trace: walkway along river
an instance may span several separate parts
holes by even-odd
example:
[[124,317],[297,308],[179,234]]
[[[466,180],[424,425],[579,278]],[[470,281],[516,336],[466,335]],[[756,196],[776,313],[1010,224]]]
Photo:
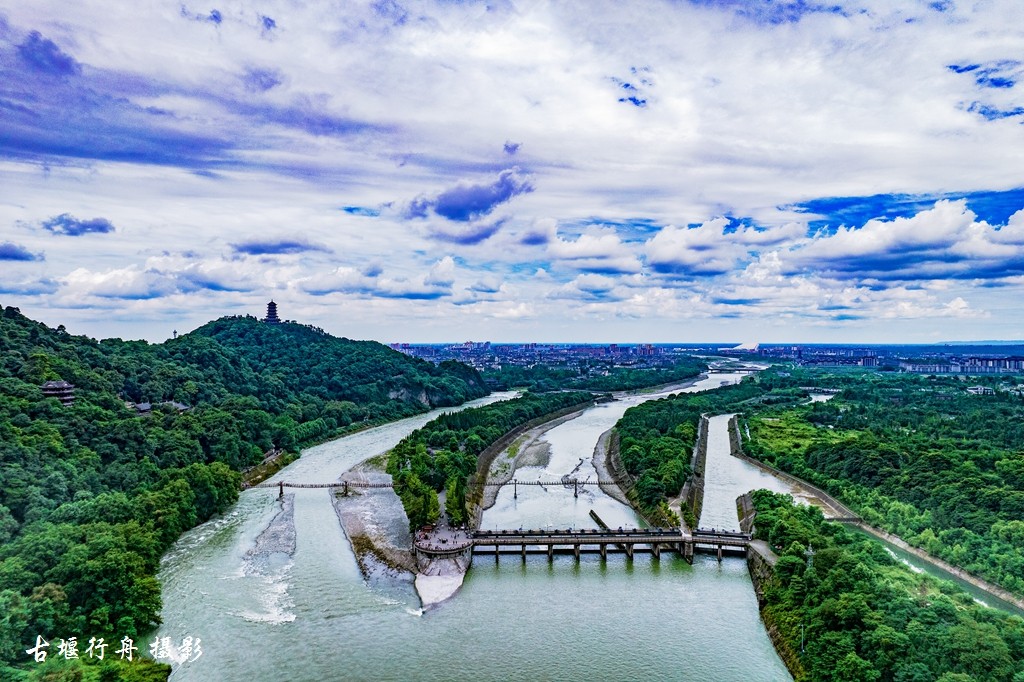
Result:
[[[171,680],[435,680],[582,679],[782,680],[789,679],[762,626],[744,560],[699,555],[692,566],[668,551],[658,561],[645,554],[628,561],[624,555],[584,555],[578,563],[570,556],[529,556],[525,562],[477,557],[457,597],[424,614],[410,581],[364,581],[325,489],[295,490],[279,502],[276,489],[247,490],[229,514],[187,533],[165,558],[162,567],[164,623],[156,634],[176,642],[187,636],[201,638],[202,656],[176,665]],[[578,497],[563,487],[522,486],[514,499],[511,487],[503,488],[483,517],[482,528],[595,527],[588,510],[593,509],[612,527],[643,525],[632,510],[589,485]],[[548,432],[549,462],[517,471],[518,480],[558,478],[575,469],[579,478],[596,477],[591,461],[596,441],[631,406],[666,394],[653,393],[595,406]],[[735,496],[757,487],[787,490],[783,483],[728,455],[726,418],[712,419],[702,526],[736,528]],[[362,460],[382,453],[433,415],[425,415],[363,432],[310,449],[276,477],[300,481],[331,481]],[[687,390],[701,390],[740,378],[719,373]]]

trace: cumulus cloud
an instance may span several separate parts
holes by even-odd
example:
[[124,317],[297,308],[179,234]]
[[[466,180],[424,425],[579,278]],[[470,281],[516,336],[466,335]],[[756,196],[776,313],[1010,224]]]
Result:
[[[509,4],[364,2],[335,13],[315,3],[269,3],[264,7],[177,5],[168,13],[143,4],[126,15],[111,14],[100,0],[71,3],[13,3],[0,21],[0,68],[3,78],[0,182],[13,199],[0,207],[0,218],[27,234],[6,234],[8,271],[39,268],[12,260],[42,249],[39,218],[54,215],[55,197],[92,221],[68,217],[51,231],[84,239],[46,239],[47,283],[0,273],[36,305],[79,309],[95,334],[115,333],[88,306],[130,310],[159,331],[183,309],[232,312],[250,292],[266,287],[305,296],[307,320],[333,330],[339,297],[359,311],[345,335],[405,334],[414,319],[476,335],[584,337],[595,330],[623,336],[730,338],[726,319],[758,329],[775,324],[791,340],[838,323],[891,338],[893,324],[870,326],[871,319],[910,319],[919,336],[930,318],[951,319],[988,308],[995,312],[978,335],[1012,337],[1024,332],[1004,311],[1017,311],[1022,284],[1021,227],[1024,192],[1007,184],[1018,175],[1022,66],[992,36],[1020,22],[1014,3],[874,3],[752,2],[720,0],[614,2]],[[963,199],[974,214],[936,211],[936,201]],[[156,245],[173,253],[194,250],[197,257],[146,259]],[[628,323],[599,328],[576,324],[587,318]],[[106,219],[117,238],[90,238]],[[507,312],[507,326],[487,326]]]
[[494,276],[488,276],[482,278],[468,287],[469,291],[480,294],[495,294],[501,291],[503,286],[502,280]]
[[582,271],[603,274],[635,273],[641,271],[641,265],[638,259],[622,241],[613,229],[594,228],[575,239],[564,239],[555,234],[547,246],[548,255],[561,263]]
[[180,294],[203,292],[247,292],[269,285],[282,278],[279,272],[258,264],[214,258],[198,258],[191,254],[164,254],[146,259],[145,263],[104,270],[76,269],[60,279],[62,292],[68,297],[135,300],[152,300]]
[[33,253],[23,246],[10,242],[2,242],[0,245],[0,260],[13,261],[37,261],[44,260],[44,255],[41,253]]
[[428,228],[428,233],[437,240],[462,245],[472,245],[481,243],[494,235],[508,222],[508,217],[488,221],[454,222],[444,221],[436,221],[431,223]]
[[76,75],[81,72],[81,65],[70,55],[62,51],[53,41],[43,37],[38,31],[32,31],[25,40],[17,48],[20,57],[31,69],[45,74],[59,76],[67,76]]
[[425,218],[432,214],[454,221],[468,222],[488,215],[498,206],[521,194],[532,192],[534,188],[529,179],[517,168],[503,170],[494,181],[486,184],[477,184],[462,182],[438,194],[432,198],[422,195],[410,202],[405,211],[405,218]]
[[589,301],[612,301],[624,299],[626,295],[617,290],[617,283],[615,279],[606,276],[589,273],[579,275],[569,282],[551,292],[550,298]]
[[446,256],[433,265],[424,280],[425,284],[450,288],[454,282],[455,270],[455,262],[451,256]]
[[388,277],[379,269],[361,270],[348,266],[341,266],[332,271],[301,278],[297,283],[302,291],[317,296],[322,296],[339,293],[371,298],[422,300],[434,300],[451,296],[455,273],[455,262],[449,255],[433,264],[429,271],[420,277]]
[[522,245],[533,246],[545,245],[552,241],[556,238],[557,230],[557,221],[549,218],[538,220],[529,228],[522,232],[519,237],[519,240]]
[[91,271],[85,268],[77,268],[62,279],[61,283],[66,290],[78,297],[93,296],[104,298],[137,300],[157,298],[172,295],[180,290],[177,278],[172,275],[145,269],[135,265],[122,268],[118,268],[100,272]]
[[798,239],[804,235],[806,228],[793,222],[779,227],[760,228],[749,226],[735,226],[731,220],[726,218],[715,218],[697,226],[689,227],[666,226],[645,244],[646,262],[656,271],[664,273],[675,273],[696,276],[717,275],[732,271],[744,260],[749,260],[753,251]]
[[0,274],[0,293],[23,296],[32,296],[49,295],[54,293],[58,290],[59,286],[58,282],[50,278],[32,279],[12,279]]
[[114,225],[108,220],[104,218],[96,218],[85,220],[79,220],[69,213],[65,213],[42,221],[41,227],[46,230],[55,234],[75,237],[93,233],[108,233],[116,231]]
[[952,201],[944,200],[912,217],[890,220],[872,220],[859,227],[843,227],[832,234],[820,234],[780,258],[784,274],[817,273],[822,276],[839,279],[898,281],[951,279],[994,279],[1024,274],[1024,216],[1019,212],[1001,229],[977,219],[964,200]]
[[231,244],[232,248],[236,253],[250,255],[291,255],[308,252],[331,252],[329,248],[323,245],[312,243],[304,239],[282,238],[283,239],[253,240]]

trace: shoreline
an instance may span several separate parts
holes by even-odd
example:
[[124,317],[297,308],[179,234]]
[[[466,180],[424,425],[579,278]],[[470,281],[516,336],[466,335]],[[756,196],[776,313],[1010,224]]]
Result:
[[[621,481],[629,481],[632,489],[632,478],[626,471],[618,457],[618,440],[614,426],[599,436],[592,457],[592,463],[598,475],[599,480],[615,480],[616,484],[600,484],[601,490],[610,497],[629,507],[642,516],[641,512],[629,499],[627,491],[622,488]],[[673,382],[648,388],[612,393],[614,400],[650,393],[667,392],[669,396],[694,386],[709,376],[706,372],[682,382]],[[681,510],[679,506],[680,498],[677,494],[670,502],[670,507],[682,518]]]
[[[477,523],[482,513],[493,506],[502,487],[513,479],[517,469],[528,466],[545,466],[550,459],[550,444],[540,439],[550,430],[581,415],[590,405],[559,416],[528,429],[517,437],[506,447],[496,453],[488,470],[486,480],[490,483],[499,483],[499,485],[485,487],[482,496],[478,513],[472,515]],[[510,452],[514,447],[515,453]]]
[[[927,563],[967,583],[997,599],[1024,611],[1024,600],[997,585],[988,582],[971,574],[964,570],[928,553],[924,550],[910,544],[900,537],[882,529],[870,525],[861,520],[850,524],[879,539],[889,543]],[[738,439],[731,449],[731,454],[755,466],[764,472],[798,487],[801,497],[809,502],[813,500],[826,514],[826,518],[841,518],[860,517],[840,502],[807,481],[752,458],[742,452]],[[738,438],[737,427],[730,430]]]
[[[619,481],[624,479],[616,475],[616,471],[621,470],[621,462],[613,461],[612,446],[613,435],[617,445],[617,435],[611,427],[600,435],[594,449],[592,457],[592,462],[599,480],[612,480]],[[601,483],[599,488],[610,497],[631,508],[633,507],[620,483],[610,484]]]
[[[413,549],[413,540],[401,500],[392,488],[365,488],[345,496],[332,495],[332,505],[354,553],[361,572],[367,581],[384,580],[412,583],[424,610],[435,607],[453,596],[461,586],[471,561],[451,559],[428,559],[421,565]],[[484,488],[476,511],[471,515],[476,525],[485,510],[494,505],[502,486],[511,481],[519,468],[544,465],[550,460],[550,445],[542,438],[548,431],[579,416],[594,405],[590,403],[559,413],[514,435],[505,434],[512,439],[494,455],[486,470],[486,481],[502,484]],[[391,476],[385,472],[386,457],[376,456],[361,462],[342,474],[342,479],[391,483]],[[659,392],[676,392],[693,386],[708,376],[703,373],[688,380],[612,393],[613,399]],[[607,457],[607,445],[611,435],[610,430],[597,439],[593,459],[599,477],[611,477],[598,454],[603,445]],[[632,508],[624,491],[618,486],[601,486],[605,493]]]
[[[392,488],[363,488],[350,491],[348,496],[334,495],[331,489],[333,507],[352,548],[361,572],[367,582],[384,581],[395,583],[412,583],[424,611],[435,607],[454,596],[462,584],[471,562],[458,559],[436,558],[419,561],[415,554],[412,534],[408,529],[409,522],[400,498]],[[577,416],[590,407],[589,403],[564,414],[559,414],[518,434],[493,457],[487,478],[504,484],[510,481],[520,466],[540,465],[548,460],[550,445],[540,439],[548,430]],[[385,470],[387,458],[379,455],[365,460],[343,473],[341,479],[371,483],[389,483],[393,480]],[[487,486],[478,514],[495,503],[500,486]],[[515,447],[515,455],[510,458],[507,451]]]

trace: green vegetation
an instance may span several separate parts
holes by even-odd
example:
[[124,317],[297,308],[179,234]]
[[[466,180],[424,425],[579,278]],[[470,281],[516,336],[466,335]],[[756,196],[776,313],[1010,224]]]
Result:
[[[635,482],[631,495],[646,518],[655,523],[675,523],[667,506],[668,499],[678,495],[683,485],[692,472],[690,464],[701,416],[764,408],[769,405],[790,404],[807,399],[805,392],[784,388],[774,389],[762,385],[754,379],[747,379],[739,383],[704,392],[676,394],[661,400],[645,402],[628,410],[615,427],[620,439],[620,456],[624,466]],[[693,526],[697,519],[686,519]]]
[[[164,344],[87,339],[34,322],[9,306],[0,317],[0,677],[15,680],[20,673],[4,666],[25,665],[36,674],[41,670],[25,653],[38,634],[51,642],[51,658],[58,640],[77,636],[83,648],[91,636],[118,643],[125,636],[136,639],[158,622],[161,590],[155,577],[161,555],[184,531],[227,509],[238,497],[242,468],[258,464],[272,447],[291,449],[367,423],[398,417],[486,394],[477,372],[454,362],[435,367],[373,343],[333,338],[319,330],[295,324],[265,325],[252,318],[225,318]],[[76,385],[76,401],[68,407],[43,396],[39,385],[58,378]],[[152,412],[142,416],[124,401],[153,403]],[[191,409],[159,403],[174,400]]]
[[686,357],[661,367],[644,368],[617,367],[603,361],[596,360],[582,365],[578,368],[563,366],[540,364],[529,367],[509,365],[497,370],[488,370],[484,372],[485,379],[496,382],[497,386],[521,388],[536,392],[570,389],[599,391],[604,392],[631,390],[658,385],[685,381],[699,376],[708,366],[699,359]]
[[[767,627],[781,639],[781,649],[797,681],[864,682],[891,680],[902,682],[1020,682],[1024,681],[1024,619],[980,606],[953,584],[914,573],[892,558],[878,542],[825,520],[816,507],[793,505],[791,497],[762,490],[754,492],[756,537],[768,541],[780,554],[774,577],[767,587],[762,615]],[[805,553],[810,545],[815,550],[812,561]]]
[[401,498],[412,529],[435,522],[440,513],[437,491],[446,490],[446,511],[450,525],[460,525],[468,521],[467,484],[477,469],[479,455],[503,436],[527,422],[564,409],[591,401],[594,397],[588,392],[575,391],[539,394],[527,394],[515,399],[441,415],[399,442],[389,453],[387,472],[393,476],[396,491]]
[[[819,485],[857,511],[868,523],[885,529],[947,561],[1020,595],[1024,595],[1024,399],[1007,391],[985,396],[967,394],[965,383],[953,377],[866,374],[837,377],[820,374],[811,379],[819,385],[836,385],[844,390],[831,401],[765,412],[747,420],[752,438],[745,446],[748,454]],[[792,376],[782,382],[809,381],[806,376]],[[766,377],[762,385],[780,380]]]

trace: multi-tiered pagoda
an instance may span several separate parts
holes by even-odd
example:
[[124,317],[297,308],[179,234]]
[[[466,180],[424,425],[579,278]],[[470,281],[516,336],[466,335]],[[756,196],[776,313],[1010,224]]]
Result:
[[74,393],[75,389],[74,385],[64,380],[46,381],[41,387],[44,397],[57,399],[65,406],[69,406],[74,403],[75,397]]
[[268,324],[280,324],[281,322],[278,316],[277,309],[277,305],[272,299],[267,305],[267,314],[264,322]]

